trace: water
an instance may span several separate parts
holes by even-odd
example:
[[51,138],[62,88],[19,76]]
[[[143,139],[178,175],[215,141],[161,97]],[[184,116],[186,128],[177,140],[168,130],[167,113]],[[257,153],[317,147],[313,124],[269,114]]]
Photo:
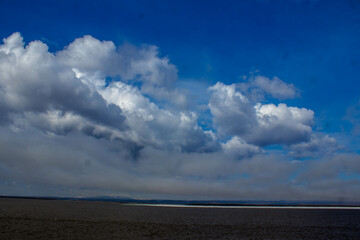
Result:
[[111,202],[97,202],[62,200],[10,199],[2,198],[0,202],[0,239],[116,239],[360,239],[360,213],[359,208],[329,207],[295,207],[225,206],[198,206],[159,204],[138,205],[132,204],[123,204]]
[[238,206],[216,205],[194,205],[172,204],[154,204],[134,203],[127,203],[123,205],[136,206],[143,206],[164,207],[170,207],[191,208],[215,208],[236,209],[253,209],[251,208],[258,209],[334,209],[353,210],[360,210],[360,207],[346,206],[255,206],[251,205],[247,206],[246,205]]

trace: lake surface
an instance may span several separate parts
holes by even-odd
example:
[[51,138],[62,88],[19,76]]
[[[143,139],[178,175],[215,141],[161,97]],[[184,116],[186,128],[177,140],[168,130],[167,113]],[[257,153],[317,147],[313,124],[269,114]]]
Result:
[[163,206],[159,207],[139,205],[128,205],[110,202],[98,202],[30,199],[13,199],[1,198],[0,203],[0,239],[360,239],[360,210],[356,209],[289,208],[282,207],[278,208],[242,207],[199,207]]
[[356,206],[285,206],[287,205],[280,206],[276,206],[248,205],[243,205],[239,206],[233,205],[198,205],[194,204],[190,205],[176,204],[156,204],[150,203],[152,204],[138,203],[126,203],[123,205],[136,206],[143,206],[164,207],[170,207],[191,208],[221,208],[234,209],[238,208],[243,209],[243,208],[264,209],[333,209],[356,210],[360,210],[360,207]]

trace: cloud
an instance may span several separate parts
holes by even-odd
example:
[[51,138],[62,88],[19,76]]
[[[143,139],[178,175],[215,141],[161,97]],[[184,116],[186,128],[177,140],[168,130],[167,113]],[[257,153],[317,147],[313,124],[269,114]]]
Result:
[[[359,200],[358,154],[338,154],[335,139],[312,131],[314,112],[308,109],[293,107],[280,103],[276,105],[255,100],[237,84],[228,85],[219,82],[209,88],[208,95],[201,96],[201,105],[208,101],[207,105],[198,106],[188,96],[197,94],[190,84],[184,89],[177,88],[177,68],[165,57],[160,57],[158,48],[147,45],[138,47],[127,44],[117,47],[110,41],[101,41],[90,36],[79,38],[59,52],[50,53],[45,43],[34,41],[25,46],[20,33],[13,33],[0,47],[0,189],[4,194],[25,195],[113,195],[154,198],[207,199],[338,199],[347,194],[347,200]],[[249,82],[249,84],[274,98],[291,97],[291,87],[277,79]],[[284,153],[269,150],[265,146],[273,144],[286,145],[283,149]],[[312,156],[311,160],[292,161],[305,156]],[[194,106],[191,110],[185,106],[189,101]]]
[[86,118],[95,123],[106,125],[120,129],[124,127],[124,117],[121,112],[121,109],[112,104],[108,104],[99,94],[77,80],[73,71],[59,64],[56,58],[53,54],[49,53],[46,45],[39,41],[30,42],[24,49],[21,34],[15,33],[4,41],[4,45],[1,46],[1,67],[0,90],[3,107],[7,113],[7,117],[10,117],[10,113],[16,114],[20,114],[28,112],[46,112],[50,110],[54,110],[69,111],[75,114]]
[[[306,162],[307,170],[302,172],[298,175],[296,179],[297,181],[307,185],[311,188],[320,192],[323,190],[336,189],[338,184],[345,185],[345,182],[353,186],[347,187],[344,186],[343,192],[349,192],[353,188],[357,188],[360,181],[359,175],[360,171],[360,156],[357,154],[350,153],[342,154],[338,154],[331,156],[325,156],[324,158],[313,160]],[[336,185],[326,187],[325,183],[326,185],[332,183]],[[346,195],[342,196],[346,198]]]
[[197,124],[197,117],[195,113],[191,112],[173,112],[161,109],[142,95],[137,89],[119,82],[110,85],[101,92],[105,99],[116,104],[122,108],[127,118],[128,124],[133,130],[137,132],[140,138],[148,144],[160,147],[163,146],[168,146],[165,148],[178,147],[184,151],[212,151],[217,149],[216,137],[212,133],[211,131],[203,131]]
[[287,99],[291,99],[300,96],[298,91],[293,84],[288,84],[283,81],[276,76],[271,79],[267,77],[259,75],[255,76],[251,76],[246,82],[242,82],[237,84],[239,88],[250,99],[254,101],[262,101],[266,96],[270,96],[273,98],[281,100]]
[[[195,113],[186,111],[177,112],[161,109],[142,94],[138,89],[124,82],[112,82],[106,88],[104,77],[115,68],[108,60],[123,57],[115,51],[115,47],[112,42],[106,41],[102,42],[89,36],[77,39],[64,50],[59,52],[55,55],[49,53],[46,45],[39,41],[30,42],[25,48],[20,34],[16,33],[6,39],[1,47],[1,72],[0,89],[3,106],[7,121],[11,123],[14,129],[27,125],[35,126],[44,131],[48,131],[58,134],[64,134],[74,131],[80,131],[93,136],[111,139],[115,138],[133,142],[137,145],[149,145],[181,151],[215,151],[219,145],[211,131],[203,131],[197,124],[197,117]],[[147,49],[136,53],[135,59],[140,58],[139,54],[144,53],[145,59],[156,58],[152,50],[150,57]],[[134,60],[128,57],[124,57],[130,62],[119,62],[120,66],[134,64]],[[160,68],[156,76],[162,76]],[[146,76],[151,78],[155,81],[154,76]],[[165,66],[168,61],[164,61]],[[130,66],[130,71],[134,68]]]
[[251,142],[259,145],[282,144],[292,144],[309,140],[312,131],[311,126],[313,123],[314,112],[311,110],[303,108],[289,107],[285,104],[278,104],[278,106],[271,104],[258,104],[255,106],[258,124],[258,128],[254,129],[254,134],[248,134],[247,139]]
[[197,124],[197,116],[194,112],[182,111],[176,112],[159,108],[158,106],[142,95],[140,91],[136,88],[121,82],[115,82],[108,85],[106,88],[102,87],[96,89],[106,101],[117,106],[123,110],[123,113],[126,117],[126,122],[139,142],[144,145],[151,145],[160,148],[170,149],[180,151],[216,151],[219,145],[216,141],[216,138],[212,131],[203,131]]
[[222,143],[221,145],[224,152],[231,155],[235,155],[237,157],[241,158],[245,157],[249,157],[256,154],[265,152],[262,149],[257,146],[253,145],[247,143],[239,137],[235,136],[225,143]]
[[293,162],[287,160],[284,156],[271,154],[267,155],[260,154],[239,161],[220,152],[212,153],[184,153],[160,150],[151,147],[147,147],[139,151],[138,161],[129,160],[130,150],[120,142],[85,136],[77,132],[73,132],[68,135],[50,135],[30,128],[20,133],[14,133],[5,128],[0,128],[0,156],[1,160],[0,177],[0,189],[7,189],[16,195],[26,192],[30,194],[47,195],[52,192],[56,195],[63,194],[67,196],[73,194],[77,196],[97,195],[107,193],[123,196],[161,198],[202,199],[260,199],[277,200],[281,199],[294,200],[335,200],[352,201],[360,199],[357,176],[360,172],[358,165],[359,155],[342,155],[315,161]]
[[174,65],[170,63],[167,57],[160,58],[158,48],[151,45],[144,45],[140,48],[129,44],[124,44],[118,48],[110,41],[100,41],[88,35],[77,39],[62,51],[58,52],[57,56],[60,62],[77,70],[82,73],[90,76],[96,74],[101,78],[109,77],[118,77],[125,82],[141,82],[141,92],[160,100],[166,100],[174,103],[178,106],[185,107],[187,104],[185,94],[175,88],[175,83],[177,79],[177,69]]
[[313,123],[314,111],[304,108],[290,107],[282,103],[277,106],[273,104],[264,104],[258,103],[254,105],[252,102],[237,89],[235,84],[227,85],[219,82],[210,88],[211,94],[209,105],[210,110],[213,116],[213,120],[220,133],[230,135],[235,135],[241,137],[249,143],[264,146],[274,144],[292,144],[309,140],[312,131],[311,126]]
[[218,81],[215,85],[210,87],[209,89],[211,93],[209,104],[210,111],[213,116],[213,120],[215,124],[218,128],[221,133],[229,134],[238,135],[244,134],[250,131],[256,126],[256,116],[255,109],[249,101],[241,92],[237,91],[235,84],[230,85],[226,85]]
[[308,142],[304,142],[291,145],[289,148],[290,149],[289,154],[297,158],[321,157],[332,154],[341,148],[338,144],[335,138],[331,137],[328,135],[320,136],[313,134]]
[[116,65],[116,48],[113,42],[109,41],[101,41],[92,37],[92,36],[87,35],[76,39],[63,50],[56,54],[59,62],[70,67],[78,69],[84,72],[89,72],[93,73],[100,72],[106,75],[110,74],[114,71],[119,72],[119,70],[114,70],[114,62]]
[[352,124],[352,133],[356,136],[360,136],[360,100],[359,102],[353,105],[348,107],[346,111],[346,116],[343,118],[348,121]]

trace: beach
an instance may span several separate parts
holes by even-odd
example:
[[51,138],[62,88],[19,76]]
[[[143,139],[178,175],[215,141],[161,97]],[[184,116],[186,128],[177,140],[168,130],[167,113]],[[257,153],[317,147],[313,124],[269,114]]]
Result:
[[360,239],[360,210],[348,209],[302,209],[286,208],[282,209],[276,208],[236,208],[184,207],[128,205],[114,202],[106,202],[63,200],[24,199],[15,198],[0,198],[0,239]]

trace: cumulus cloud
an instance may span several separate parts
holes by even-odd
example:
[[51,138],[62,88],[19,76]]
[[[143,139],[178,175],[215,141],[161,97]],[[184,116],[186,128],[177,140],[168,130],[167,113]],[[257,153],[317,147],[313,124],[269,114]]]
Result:
[[225,143],[222,143],[221,145],[224,152],[231,155],[235,155],[237,157],[241,158],[245,157],[249,157],[256,154],[264,152],[262,149],[257,146],[249,144],[240,138],[236,136],[235,136]]
[[108,104],[99,94],[77,80],[72,70],[61,65],[53,54],[49,53],[46,45],[39,41],[32,42],[24,48],[24,44],[19,33],[15,33],[4,41],[4,45],[1,46],[0,87],[2,106],[8,114],[7,117],[11,117],[11,113],[16,114],[20,114],[28,112],[45,112],[56,109],[56,110],[69,111],[80,116],[82,116],[96,123],[106,125],[120,129],[124,127],[124,117],[121,112],[121,109],[113,104]]
[[56,54],[60,62],[85,74],[92,75],[96,74],[100,77],[105,78],[106,76],[119,77],[122,81],[129,82],[141,82],[141,92],[149,95],[157,99],[169,101],[183,107],[187,105],[185,94],[175,88],[175,83],[177,79],[177,69],[174,65],[170,63],[167,57],[160,58],[157,46],[145,45],[139,48],[129,44],[125,44],[117,49],[112,41],[100,41],[88,35],[77,39],[63,50]]
[[230,85],[226,85],[218,81],[215,85],[210,87],[209,89],[211,93],[209,104],[210,111],[213,116],[213,120],[220,132],[227,134],[239,135],[244,134],[250,131],[254,128],[254,123],[256,126],[256,116],[255,109],[246,97],[239,91],[237,91],[235,84]]
[[300,96],[298,91],[293,84],[288,84],[283,81],[276,76],[271,79],[267,77],[259,75],[255,75],[257,76],[252,76],[248,79],[244,78],[248,81],[242,82],[237,84],[239,88],[252,100],[257,101],[261,101],[267,96],[277,99],[282,100],[286,99],[290,99]]
[[338,144],[335,138],[331,137],[328,135],[321,136],[313,134],[310,139],[310,141],[294,144],[289,147],[290,151],[289,150],[289,154],[297,158],[303,158],[316,157],[330,155],[341,148]]
[[263,146],[274,144],[292,144],[308,140],[312,131],[311,126],[313,123],[314,111],[303,108],[289,107],[285,104],[278,104],[278,106],[271,104],[264,104],[258,103],[254,105],[252,102],[237,89],[235,84],[227,85],[219,82],[210,88],[211,96],[209,106],[211,112],[213,116],[214,122],[220,133],[231,135],[235,135],[241,137],[248,142],[256,145]]
[[[176,112],[160,108],[143,95],[138,88],[129,85],[122,82],[114,82],[105,87],[101,84],[101,80],[93,80],[94,88],[108,103],[113,104],[121,108],[126,118],[126,124],[130,127],[132,136],[139,142],[144,145],[151,145],[156,147],[170,149],[180,151],[216,151],[218,147],[214,133],[211,131],[203,131],[197,124],[197,116],[194,112],[184,111]],[[82,78],[79,73],[77,77]]]
[[[196,106],[197,111],[184,107],[190,101],[184,92],[194,90],[188,85],[186,90],[177,88],[177,68],[165,57],[160,57],[158,47],[146,45],[138,47],[128,44],[117,47],[110,41],[101,41],[90,36],[79,38],[59,52],[51,53],[42,41],[33,41],[26,45],[18,32],[4,39],[0,49],[0,188],[4,194],[25,195],[96,195],[111,194],[134,197],[198,199],[313,199],[326,192],[324,199],[336,199],[341,195],[336,192],[337,186],[343,188],[346,194],[359,188],[345,186],[350,181],[358,183],[358,154],[336,156],[336,140],[329,136],[320,136],[312,131],[314,112],[308,109],[289,106],[283,103],[275,105],[270,103],[264,104],[249,95],[248,88],[243,90],[240,84],[227,85],[219,82],[209,88],[208,106]],[[249,81],[252,88],[279,99],[294,97],[294,88],[278,79],[265,79],[260,78]],[[320,158],[325,152],[329,158],[309,161],[291,161],[307,154]],[[266,145],[285,144],[284,154],[267,150]],[[213,125],[199,124],[204,118],[211,119]],[[349,199],[360,199],[360,194],[350,195]],[[326,188],[325,183],[332,183],[332,187]],[[310,181],[323,182],[321,186]],[[207,101],[205,94],[201,102]]]
[[308,140],[312,131],[311,126],[313,123],[314,112],[311,110],[303,108],[289,107],[285,104],[278,104],[278,106],[271,104],[258,104],[255,106],[258,124],[258,128],[254,130],[254,134],[248,135],[249,142],[255,143],[259,145],[282,144],[291,144]]
[[[39,41],[34,41],[25,47],[20,33],[16,33],[4,40],[4,45],[1,46],[1,100],[9,122],[16,128],[24,126],[24,122],[44,130],[63,134],[75,130],[99,137],[111,139],[117,138],[133,142],[138,145],[144,145],[148,144],[162,148],[171,148],[180,151],[215,151],[217,146],[216,138],[211,131],[203,131],[197,124],[197,117],[195,113],[186,111],[182,112],[172,112],[168,110],[161,109],[144,96],[138,88],[130,86],[124,82],[112,82],[106,88],[104,77],[113,70],[109,68],[111,58],[122,56],[116,51],[112,42],[102,42],[89,36],[77,39],[64,50],[55,54],[49,53],[46,45]],[[151,78],[151,82],[155,81],[156,77],[162,78],[161,73],[155,75],[143,76]],[[146,60],[149,54],[146,48],[143,52]],[[134,64],[132,59],[128,59],[130,65]],[[149,55],[156,58],[153,52]],[[156,65],[150,64],[149,69]],[[123,67],[120,61],[118,66]],[[160,78],[159,82],[166,81]],[[130,66],[129,72],[134,67]]]

